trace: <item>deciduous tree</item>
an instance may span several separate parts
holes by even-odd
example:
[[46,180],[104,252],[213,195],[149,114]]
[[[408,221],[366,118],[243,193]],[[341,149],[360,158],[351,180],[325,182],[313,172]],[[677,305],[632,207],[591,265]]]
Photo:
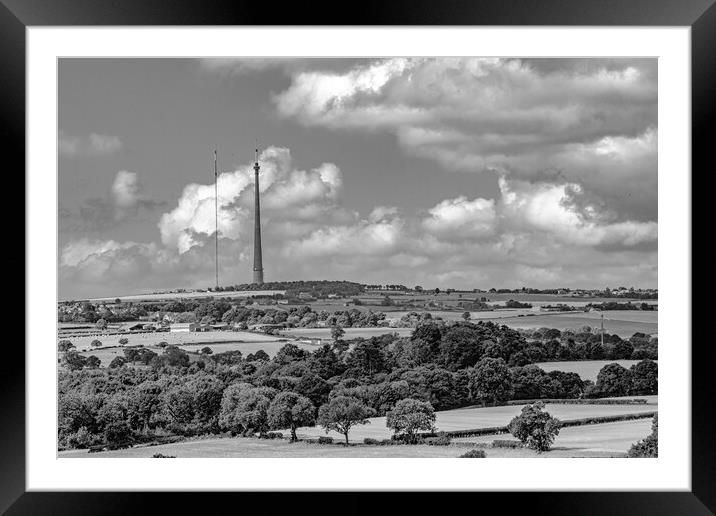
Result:
[[540,401],[522,408],[521,414],[512,419],[508,426],[511,433],[521,441],[531,448],[541,452],[549,450],[555,438],[559,433],[560,425],[560,421],[544,410],[544,403]]
[[369,423],[368,418],[374,414],[374,410],[366,406],[363,402],[356,398],[347,396],[338,396],[333,398],[327,403],[321,406],[319,410],[318,422],[327,432],[331,430],[335,431],[344,435],[346,443],[348,445],[349,433],[350,429],[356,425],[360,425]]
[[267,414],[269,426],[277,429],[284,428],[289,428],[291,433],[291,441],[297,441],[296,430],[298,427],[311,425],[315,422],[316,416],[316,409],[312,402],[306,397],[293,392],[282,392],[275,397],[268,408]]
[[436,418],[434,410],[430,403],[410,398],[399,400],[393,409],[387,413],[386,422],[386,426],[394,431],[395,435],[403,438],[406,442],[415,443],[417,439],[417,432],[421,430],[429,431],[433,431]]
[[513,393],[510,371],[506,364],[502,358],[495,358],[485,357],[478,362],[475,367],[468,370],[469,380],[469,386],[472,397],[484,402],[491,400],[493,404],[509,399]]

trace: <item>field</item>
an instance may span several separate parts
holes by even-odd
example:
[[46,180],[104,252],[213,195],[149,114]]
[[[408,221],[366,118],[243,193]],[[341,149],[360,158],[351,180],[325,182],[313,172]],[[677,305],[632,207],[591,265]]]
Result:
[[[492,407],[475,407],[436,412],[436,426],[438,431],[448,431],[484,428],[507,425],[511,419],[520,413],[522,406],[518,405]],[[655,411],[659,408],[655,398],[654,402],[642,405],[587,405],[565,404],[547,404],[547,411],[553,416],[563,420],[579,419],[583,418],[649,412]],[[391,432],[386,426],[384,417],[370,418],[370,424],[353,427],[349,435],[349,441],[354,442],[362,442],[364,438],[386,439],[390,437]],[[316,437],[327,434],[321,427],[304,427],[297,430],[299,437]],[[341,440],[343,435],[331,431],[328,435]]]
[[590,380],[596,382],[597,376],[599,372],[606,364],[617,363],[623,367],[628,368],[640,361],[638,360],[592,360],[588,361],[564,361],[536,363],[540,368],[547,372],[555,370],[566,372],[573,372],[578,374],[582,380]]
[[[291,443],[287,440],[268,440],[249,438],[217,438],[182,442],[148,447],[139,447],[95,453],[89,453],[85,450],[78,450],[59,452],[57,458],[149,458],[158,453],[183,458],[455,458],[476,446],[469,443],[457,443],[447,446],[416,445],[412,446],[321,445],[304,442]],[[622,457],[631,443],[640,440],[649,433],[649,428],[644,433],[641,425],[632,425],[631,429],[625,425],[622,443],[617,444],[617,440],[611,439],[612,447],[631,441],[618,451],[603,451],[600,442],[594,439],[581,442],[577,439],[544,453],[540,454],[528,449],[489,448],[485,450],[488,458],[557,458],[580,457]]]
[[[651,433],[652,418],[643,419],[563,428],[555,440],[553,447],[557,450],[562,449],[577,450],[585,452],[626,452],[632,444],[642,439]],[[453,439],[453,442],[466,443],[491,443],[497,436],[478,436]],[[508,439],[515,439],[510,435],[502,437]]]
[[[344,328],[345,334],[342,338],[345,340],[361,337],[366,339],[374,336],[379,336],[385,334],[396,333],[403,338],[411,335],[413,328],[401,328],[375,327],[373,328]],[[331,335],[331,328],[292,328],[287,330],[281,331],[282,335],[289,336],[309,338],[318,338],[332,340]]]
[[[578,312],[576,313],[546,314],[531,315],[520,317],[509,317],[501,318],[499,322],[510,327],[522,329],[546,327],[563,330],[569,328],[579,329],[583,326],[589,326],[593,328],[600,328],[600,312]],[[605,312],[604,329],[606,333],[616,334],[623,338],[631,337],[635,332],[642,332],[648,334],[658,334],[658,311],[645,312],[637,311],[613,311]]]
[[[84,450],[58,452],[58,458],[147,458],[157,453],[184,458],[453,458],[476,446],[485,447],[487,458],[554,458],[577,457],[623,457],[630,446],[650,434],[652,419],[647,419],[564,428],[557,437],[552,450],[541,454],[525,449],[488,448],[496,436],[480,436],[453,439],[451,446],[436,446],[420,445],[412,446],[320,445],[304,442],[290,443],[286,440],[267,440],[248,438],[217,438],[197,440],[154,446],[101,452],[91,454]],[[514,439],[508,435],[501,438]]]
[[78,350],[85,350],[92,351],[90,343],[96,339],[102,342],[104,346],[117,346],[120,338],[127,338],[130,346],[141,345],[147,347],[152,347],[163,341],[169,344],[178,346],[210,343],[214,344],[219,343],[245,342],[249,343],[276,342],[278,337],[250,332],[216,331],[208,332],[153,332],[126,334],[118,334],[102,336],[92,336],[68,337]]

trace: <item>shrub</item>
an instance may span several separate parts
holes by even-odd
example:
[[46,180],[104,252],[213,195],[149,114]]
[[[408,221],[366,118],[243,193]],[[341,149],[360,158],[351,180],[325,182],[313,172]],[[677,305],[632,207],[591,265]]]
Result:
[[331,444],[335,441],[334,440],[332,437],[328,436],[319,436],[318,439],[318,444]]
[[365,438],[363,442],[367,445],[380,445],[381,443],[382,442],[377,439],[371,438]]
[[485,450],[473,449],[459,456],[459,458],[486,458]]
[[131,430],[125,422],[113,422],[108,425],[105,430],[105,441],[110,449],[115,449],[129,445],[132,434]]
[[627,456],[630,458],[650,458],[658,456],[658,415],[655,414],[652,425],[652,433],[644,439],[632,445],[628,452]]
[[125,359],[119,356],[117,356],[109,363],[109,368],[112,369],[118,368],[124,366],[126,362]]
[[268,439],[282,439],[284,435],[280,432],[268,432],[259,435],[259,438]]
[[166,455],[161,454],[163,453],[156,453],[151,457],[154,458],[176,458],[176,456]]
[[491,444],[493,448],[521,448],[524,446],[522,442],[518,440],[493,440]]
[[87,448],[99,441],[99,437],[89,432],[85,426],[81,426],[75,433],[69,434],[66,438],[67,447],[80,449]]
[[541,452],[549,450],[552,443],[559,432],[560,422],[558,419],[551,417],[549,413],[543,410],[544,405],[541,401],[534,404],[525,406],[522,410],[520,415],[516,416],[508,425],[510,432],[521,441],[531,448]]
[[431,437],[425,439],[426,444],[430,445],[439,446],[446,446],[451,444],[451,440],[450,436],[443,432],[440,432],[437,437]]

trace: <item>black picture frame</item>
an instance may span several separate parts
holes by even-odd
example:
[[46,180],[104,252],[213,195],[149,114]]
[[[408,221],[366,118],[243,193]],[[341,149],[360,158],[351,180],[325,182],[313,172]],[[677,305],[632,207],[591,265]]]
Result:
[[[25,169],[25,28],[29,26],[188,25],[490,25],[617,26],[690,26],[692,39],[692,170],[712,175],[716,167],[709,130],[714,118],[716,102],[716,8],[713,0],[512,0],[466,1],[395,0],[391,2],[364,1],[357,5],[318,1],[281,5],[241,0],[173,0],[0,0],[0,92],[3,156],[15,158],[5,171],[15,170],[14,179],[6,172],[4,180],[24,190],[24,181],[17,171]],[[692,492],[586,493],[526,493],[480,494],[482,507],[487,508],[491,500],[502,506],[509,496],[509,508],[527,505],[531,514],[712,514],[716,509],[716,450],[712,411],[713,389],[710,343],[692,346],[692,415],[699,415],[692,420]],[[23,348],[7,345],[0,366],[0,392],[3,422],[0,426],[0,509],[10,514],[120,513],[145,512],[157,500],[168,513],[175,506],[185,511],[206,509],[205,502],[184,494],[94,493],[56,493],[25,492],[25,361]],[[5,271],[26,270],[24,252],[0,256]],[[351,512],[365,512],[369,506],[355,493],[340,503]],[[262,495],[243,493],[241,506],[248,507]],[[213,503],[226,503],[234,494],[210,494]],[[427,501],[419,493],[411,497],[411,504],[425,508]],[[708,193],[693,189],[692,206],[697,206],[697,197]],[[305,504],[294,494],[289,502],[295,508]],[[690,301],[697,315],[703,310]],[[25,239],[16,227],[16,239]],[[450,502],[460,508],[460,499]],[[692,327],[692,342],[697,340]]]

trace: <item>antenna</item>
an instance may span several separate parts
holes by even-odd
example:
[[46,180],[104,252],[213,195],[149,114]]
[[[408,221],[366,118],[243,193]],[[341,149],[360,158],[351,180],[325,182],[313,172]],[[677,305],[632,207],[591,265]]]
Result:
[[217,150],[215,147],[214,152],[214,163],[215,185],[215,273],[216,289],[218,292],[219,282],[218,250],[218,179],[217,156]]

